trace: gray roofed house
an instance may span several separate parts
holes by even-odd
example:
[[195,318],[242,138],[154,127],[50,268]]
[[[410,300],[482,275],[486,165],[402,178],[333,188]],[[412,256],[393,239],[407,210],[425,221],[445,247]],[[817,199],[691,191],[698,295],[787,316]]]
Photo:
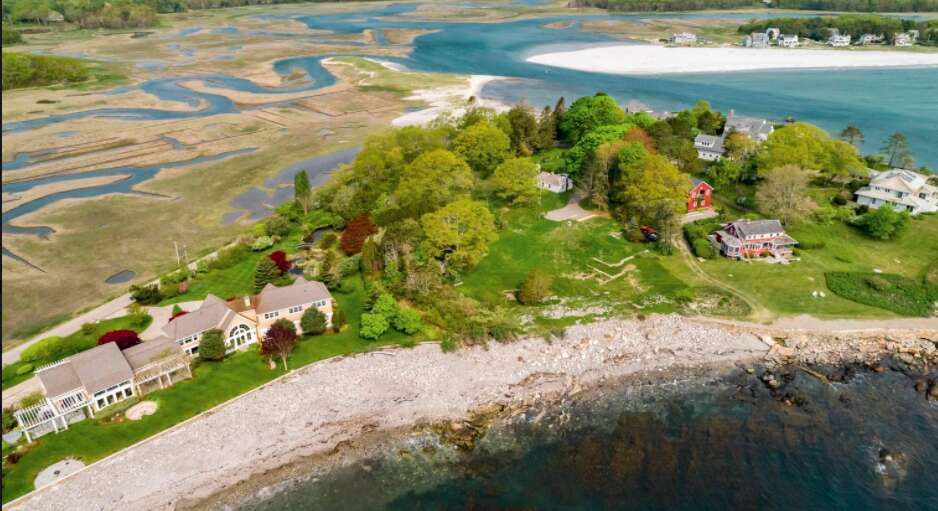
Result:
[[713,233],[710,238],[715,247],[725,256],[735,258],[740,258],[770,254],[775,256],[783,262],[787,262],[786,257],[792,255],[792,249],[798,242],[786,234],[783,227],[779,221],[774,219],[765,219],[761,220],[739,220],[725,224],[721,229]]
[[911,215],[938,211],[938,187],[929,184],[929,176],[909,170],[899,168],[881,172],[874,172],[868,185],[856,191],[857,203],[872,208],[878,208],[885,204],[890,204],[898,211],[909,211]]
[[208,329],[217,328],[224,323],[227,318],[236,313],[227,302],[210,293],[198,309],[179,316],[172,320],[163,328],[163,332],[170,338],[176,340],[198,334]]
[[724,128],[724,136],[732,131],[738,132],[746,135],[753,140],[761,142],[767,140],[768,136],[774,131],[774,126],[768,120],[750,117],[736,116],[734,110],[729,111]]
[[182,354],[183,352],[182,348],[171,339],[165,336],[161,336],[157,338],[131,347],[124,350],[123,354],[132,370],[137,371],[147,366],[165,359],[170,356]]
[[98,392],[123,383],[133,379],[133,371],[115,343],[107,343],[75,355],[71,359],[71,364],[86,391],[92,395]]
[[722,136],[718,136],[703,134],[695,136],[694,143],[694,148],[698,151],[698,158],[709,161],[715,161],[720,159],[724,152],[724,140]]
[[784,233],[784,229],[779,221],[774,219],[765,219],[763,220],[739,220],[733,223],[739,233],[745,237],[756,237],[780,233]]
[[49,368],[37,371],[37,375],[46,395],[51,398],[57,397],[72,392],[81,387],[81,382],[77,374],[70,363],[63,363]]
[[288,286],[278,287],[268,283],[256,297],[256,310],[258,315],[291,307],[300,304],[310,303],[325,300],[331,301],[332,297],[325,285],[318,281],[308,281],[301,276]]

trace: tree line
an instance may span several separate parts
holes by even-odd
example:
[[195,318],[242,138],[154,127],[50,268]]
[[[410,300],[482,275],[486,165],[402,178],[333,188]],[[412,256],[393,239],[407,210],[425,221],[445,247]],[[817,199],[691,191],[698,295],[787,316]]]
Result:
[[887,43],[891,43],[896,33],[906,32],[913,29],[920,30],[919,43],[938,44],[938,20],[920,21],[868,14],[849,14],[849,15],[802,18],[777,18],[769,20],[751,20],[738,28],[739,33],[763,32],[770,27],[778,27],[783,34],[796,34],[800,37],[815,40],[826,40],[830,35],[830,29],[837,29],[843,34],[850,34],[856,39],[863,34],[883,35]]
[[[773,8],[807,10],[863,12],[930,12],[938,10],[938,0],[773,0],[769,7]],[[677,11],[687,11],[740,8],[749,7],[763,7],[762,3],[749,0],[572,0],[570,5],[574,7],[592,7],[617,11],[634,12]]]
[[2,89],[5,90],[26,87],[41,86],[67,82],[80,82],[88,79],[90,75],[88,68],[80,59],[67,57],[36,55],[8,52],[4,52],[2,56]]

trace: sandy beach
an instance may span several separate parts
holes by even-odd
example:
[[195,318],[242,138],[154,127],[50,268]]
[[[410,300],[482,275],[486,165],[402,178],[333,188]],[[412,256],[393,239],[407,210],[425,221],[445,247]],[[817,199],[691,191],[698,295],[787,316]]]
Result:
[[430,104],[430,107],[416,111],[407,113],[393,120],[392,125],[398,127],[414,125],[424,125],[434,120],[440,115],[448,112],[457,117],[462,115],[466,111],[465,102],[471,97],[475,97],[477,106],[492,108],[498,111],[508,110],[508,106],[496,101],[482,100],[479,95],[486,84],[501,77],[481,75],[472,75],[465,86],[418,90],[406,99],[423,101]]
[[249,491],[255,478],[312,457],[326,456],[356,442],[365,433],[406,430],[419,425],[462,420],[475,410],[497,404],[513,407],[573,395],[611,381],[638,377],[650,381],[671,381],[677,371],[707,371],[715,375],[734,365],[752,366],[790,360],[801,362],[872,360],[885,351],[914,350],[935,355],[936,332],[913,331],[859,335],[830,334],[813,336],[747,328],[672,315],[638,320],[614,320],[570,327],[560,339],[528,338],[509,343],[493,343],[444,354],[436,344],[423,344],[411,349],[397,348],[326,360],[298,370],[86,468],[5,506],[9,509],[48,510],[68,509],[77,501],[86,509],[172,509],[236,489]]
[[769,70],[776,69],[827,69],[885,67],[938,67],[938,53],[920,53],[889,51],[850,51],[814,49],[790,49],[704,48],[680,48],[651,45],[616,45],[534,55],[528,58],[527,62],[582,71],[612,74],[635,75]]

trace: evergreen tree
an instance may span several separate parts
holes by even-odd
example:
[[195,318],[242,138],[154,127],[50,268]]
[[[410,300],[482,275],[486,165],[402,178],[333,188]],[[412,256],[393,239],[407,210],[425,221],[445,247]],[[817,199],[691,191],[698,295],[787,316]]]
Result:
[[211,329],[203,333],[202,337],[199,343],[199,349],[198,354],[201,359],[214,361],[223,359],[227,351],[224,342],[224,335],[222,331],[218,329]]
[[863,144],[865,140],[864,135],[860,129],[854,126],[847,126],[840,134],[840,138],[854,146],[857,146]]
[[259,292],[269,283],[276,281],[281,275],[281,273],[276,263],[268,257],[262,257],[258,262],[255,270],[254,279],[254,289],[255,293]]
[[887,157],[888,164],[894,167],[899,166],[903,168],[910,168],[914,165],[914,161],[909,150],[908,141],[905,135],[900,132],[895,132],[887,139],[881,150]]
[[303,208],[304,214],[308,214],[310,205],[311,193],[311,189],[309,180],[305,170],[302,170],[296,174],[294,180],[294,190],[296,202]]
[[381,271],[381,266],[382,262],[378,251],[378,247],[373,238],[374,237],[369,237],[362,246],[361,257],[361,271],[367,276],[372,276]]
[[561,123],[566,112],[565,99],[562,95],[555,105],[552,114],[552,121],[554,128],[554,139],[557,140],[563,139],[564,135],[561,130]]
[[549,106],[545,106],[538,120],[537,149],[548,149],[554,146],[556,139],[556,127],[553,114]]
[[301,318],[300,325],[304,335],[317,335],[322,334],[325,330],[327,325],[326,316],[317,307],[310,307],[305,310]]

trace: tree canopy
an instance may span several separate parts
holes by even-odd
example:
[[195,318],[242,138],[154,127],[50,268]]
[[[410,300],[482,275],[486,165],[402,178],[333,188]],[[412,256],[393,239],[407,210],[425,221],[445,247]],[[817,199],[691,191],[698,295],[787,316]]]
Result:
[[[420,155],[410,164],[405,167],[395,194],[400,205],[409,214],[417,216],[435,210],[458,197],[467,194],[473,186],[474,177],[469,165],[460,157],[446,149],[436,149]],[[507,149],[507,137],[495,128],[505,139]]]
[[488,244],[497,238],[494,217],[484,203],[464,198],[451,203],[437,211],[423,215],[421,223],[429,244],[437,256],[443,257],[448,265],[459,270],[467,269],[476,265],[487,252]]
[[586,134],[602,126],[618,124],[623,122],[625,114],[613,98],[605,94],[597,93],[596,95],[582,97],[576,100],[563,115],[560,125],[561,131],[569,142],[575,143]]
[[536,200],[539,194],[539,190],[537,186],[538,167],[530,158],[511,158],[501,163],[496,169],[490,181],[493,191],[496,196],[513,204],[525,204]]
[[481,120],[465,129],[457,135],[453,141],[453,151],[464,159],[466,163],[482,177],[488,177],[500,163],[506,159],[511,153],[511,140],[502,130],[486,120]]

